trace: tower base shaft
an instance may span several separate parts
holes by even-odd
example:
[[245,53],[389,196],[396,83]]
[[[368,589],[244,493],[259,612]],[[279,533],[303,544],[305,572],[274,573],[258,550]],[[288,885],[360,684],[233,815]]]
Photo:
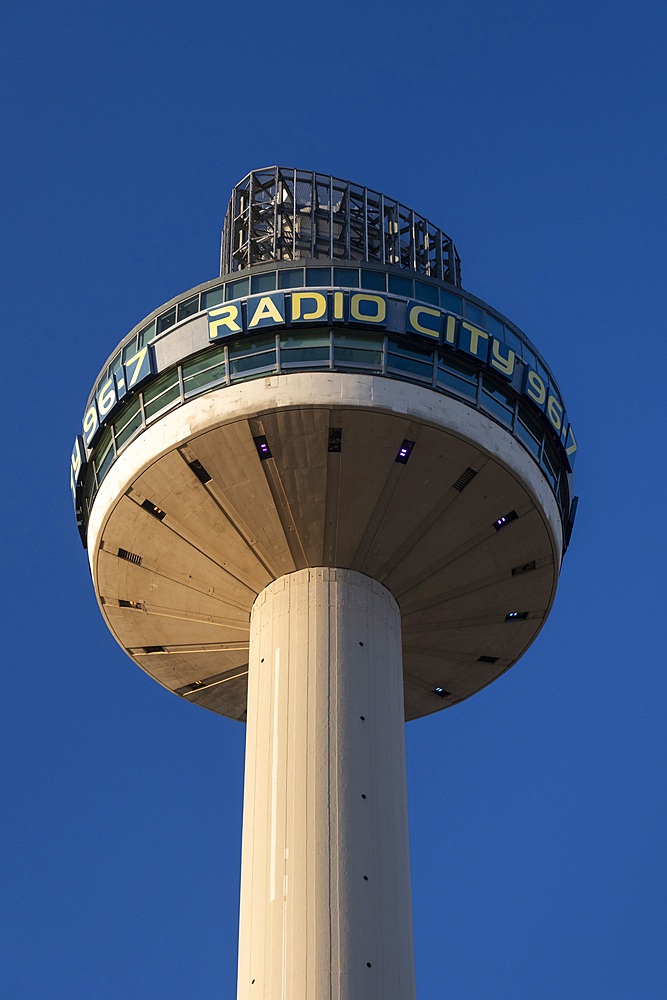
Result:
[[392,596],[382,585],[359,573],[343,569],[310,568],[284,576],[268,586],[254,603],[251,623],[241,887],[238,1000],[415,1000],[415,987],[408,834],[400,612]]

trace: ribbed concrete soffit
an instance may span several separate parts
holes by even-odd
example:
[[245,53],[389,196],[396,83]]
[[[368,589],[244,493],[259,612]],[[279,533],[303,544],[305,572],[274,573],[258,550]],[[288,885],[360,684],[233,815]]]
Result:
[[[274,579],[306,567],[332,566],[357,570],[384,584],[398,601],[402,615],[406,718],[414,718],[450,706],[485,686],[518,659],[539,631],[553,601],[559,560],[555,537],[531,483],[464,437],[405,414],[336,406],[285,405],[253,417],[230,420],[174,447],[136,476],[110,510],[93,563],[95,582],[110,629],[136,662],[162,684],[188,700],[237,719],[245,718],[249,616],[255,597]],[[261,452],[261,441],[269,444],[270,458]],[[407,461],[400,460],[407,441],[410,445]]]

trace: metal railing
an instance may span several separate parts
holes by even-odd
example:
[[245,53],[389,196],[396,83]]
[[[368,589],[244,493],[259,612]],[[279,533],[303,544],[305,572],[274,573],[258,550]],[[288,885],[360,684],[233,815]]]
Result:
[[397,266],[461,286],[460,260],[452,239],[419,214],[378,192],[329,175],[275,166],[251,172],[233,188],[222,233],[220,272],[222,276],[265,262],[316,259],[361,261]]

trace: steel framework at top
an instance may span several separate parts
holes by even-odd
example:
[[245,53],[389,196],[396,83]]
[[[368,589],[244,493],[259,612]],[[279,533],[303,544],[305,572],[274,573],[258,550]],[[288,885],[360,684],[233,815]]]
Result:
[[315,259],[362,261],[397,266],[461,286],[460,259],[452,239],[415,212],[377,192],[328,175],[276,166],[250,172],[232,191],[222,235],[220,276],[224,276],[264,262]]

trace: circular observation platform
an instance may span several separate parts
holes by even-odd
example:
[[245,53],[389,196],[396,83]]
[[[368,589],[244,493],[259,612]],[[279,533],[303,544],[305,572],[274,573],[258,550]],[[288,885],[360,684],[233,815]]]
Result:
[[255,599],[273,580],[309,566],[356,570],[386,586],[401,610],[406,720],[456,704],[490,683],[520,658],[544,624],[554,599],[560,566],[572,525],[571,475],[577,444],[554,376],[527,337],[503,315],[460,288],[437,255],[435,269],[364,256],[342,260],[321,255],[238,264],[238,269],[190,290],[153,312],[124,339],[107,362],[91,395],[73,454],[71,479],[78,521],[103,616],[118,643],[143,670],[182,698],[234,719],[245,720],[250,614]]

